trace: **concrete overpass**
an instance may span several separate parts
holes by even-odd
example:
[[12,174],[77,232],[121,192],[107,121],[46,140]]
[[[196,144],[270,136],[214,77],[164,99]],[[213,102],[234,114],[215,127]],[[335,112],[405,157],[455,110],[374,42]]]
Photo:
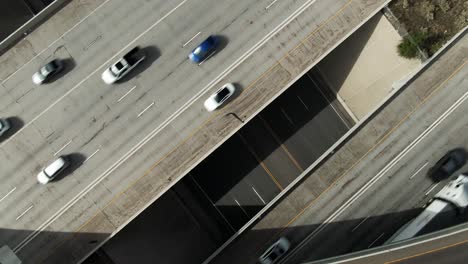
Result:
[[[10,212],[1,216],[1,243],[9,246],[24,263],[60,263],[65,259],[70,262],[78,261],[97,248],[154,201],[199,162],[244,124],[228,113],[235,113],[246,122],[280,94],[304,72],[309,69],[390,1],[377,0],[261,2],[239,1],[234,4],[230,1],[211,3],[184,0],[177,2],[107,1],[94,1],[86,7],[68,6],[1,57],[1,115],[14,118],[14,133],[1,142],[2,190],[1,210]],[[136,44],[148,47],[149,59],[134,78],[114,87],[104,86],[99,77],[101,71],[126,50]],[[184,46],[191,38],[215,33],[224,37],[226,45],[216,57],[199,67],[189,64],[185,59],[191,45]],[[75,165],[69,175],[49,186],[38,186],[35,180],[36,172],[54,156],[60,154],[73,155]],[[68,70],[63,77],[47,87],[34,87],[29,79],[40,64],[53,57],[69,58]],[[236,82],[242,91],[228,106],[212,116],[201,108],[204,97],[226,81]],[[210,6],[215,7],[208,17],[204,11]]]

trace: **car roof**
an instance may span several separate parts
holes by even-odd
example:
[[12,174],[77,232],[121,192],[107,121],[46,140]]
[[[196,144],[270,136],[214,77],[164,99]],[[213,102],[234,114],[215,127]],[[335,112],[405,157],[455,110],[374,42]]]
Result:
[[59,157],[58,159],[53,162],[44,169],[44,171],[49,177],[54,175],[55,174],[65,166],[66,162],[66,161],[63,157]]

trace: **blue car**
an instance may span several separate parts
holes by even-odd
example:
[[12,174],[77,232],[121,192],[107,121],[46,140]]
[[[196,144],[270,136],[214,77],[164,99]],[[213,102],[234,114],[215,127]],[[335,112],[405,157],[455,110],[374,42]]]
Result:
[[189,54],[189,56],[190,60],[196,63],[200,63],[203,61],[210,55],[215,51],[218,44],[218,40],[215,36],[211,35],[205,40]]

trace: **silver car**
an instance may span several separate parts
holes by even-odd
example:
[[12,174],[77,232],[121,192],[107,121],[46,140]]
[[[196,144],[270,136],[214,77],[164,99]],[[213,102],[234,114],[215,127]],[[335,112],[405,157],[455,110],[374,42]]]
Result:
[[284,237],[282,237],[271,246],[261,255],[259,259],[259,263],[264,264],[272,264],[274,263],[280,258],[288,251],[290,247],[290,243],[288,239]]
[[48,81],[52,76],[59,72],[63,69],[63,64],[60,60],[56,59],[54,59],[43,66],[32,76],[32,80],[35,84],[39,85],[44,83]]
[[4,118],[0,118],[0,136],[1,136],[11,128],[9,127],[11,127],[9,122],[8,119]]

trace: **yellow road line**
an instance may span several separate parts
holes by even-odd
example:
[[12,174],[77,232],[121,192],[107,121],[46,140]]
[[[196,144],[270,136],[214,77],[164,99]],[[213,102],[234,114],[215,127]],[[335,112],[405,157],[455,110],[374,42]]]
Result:
[[253,149],[248,143],[245,138],[244,138],[240,132],[236,133],[238,134],[241,139],[241,140],[257,161],[267,173],[273,181],[281,191],[284,189],[279,182],[273,175],[266,165],[264,163],[257,155]]
[[289,158],[299,170],[301,172],[305,171],[304,170],[297,161],[294,157],[289,151],[285,145],[284,145],[276,134],[265,119],[259,114],[258,115],[258,116],[260,119],[262,121],[269,132],[273,137],[275,140],[285,152],[286,154]]
[[[100,209],[88,220],[83,224],[78,227],[73,233],[77,233],[93,220],[99,213],[103,211],[118,198],[140,180],[144,177],[148,175],[160,162],[166,158],[175,151],[183,144],[188,141],[191,137],[202,129],[205,125],[224,112],[220,111],[209,118],[199,127],[193,130],[185,139],[169,152],[152,165],[145,173],[130,184],[126,189],[122,191],[118,194],[106,204],[102,210]],[[301,44],[304,45],[303,42],[311,37],[328,23],[332,19],[336,17],[343,12],[343,10],[354,0],[349,0],[346,4],[341,7],[334,15],[330,17],[322,23],[313,31],[307,37],[300,41],[301,43],[297,45],[291,50],[286,53],[281,59],[276,62],[268,69],[263,73],[244,89],[245,92],[250,89],[261,79],[269,73],[284,60],[289,56],[289,54],[297,49]],[[66,242],[72,238],[67,239],[62,241],[49,252],[53,251],[62,245]],[[233,101],[237,100],[239,98],[235,98]],[[41,262],[45,261],[44,258]],[[74,237],[75,235],[71,236]]]
[[270,241],[278,237],[293,223],[309,208],[324,194],[328,191],[351,170],[365,158],[371,152],[393,133],[397,129],[417,110],[429,99],[444,85],[451,79],[465,66],[468,61],[466,59],[451,75],[440,84],[426,97],[416,106],[388,132],[360,158],[356,162],[334,181],[318,196],[310,202],[295,216],[283,227],[274,235]]

